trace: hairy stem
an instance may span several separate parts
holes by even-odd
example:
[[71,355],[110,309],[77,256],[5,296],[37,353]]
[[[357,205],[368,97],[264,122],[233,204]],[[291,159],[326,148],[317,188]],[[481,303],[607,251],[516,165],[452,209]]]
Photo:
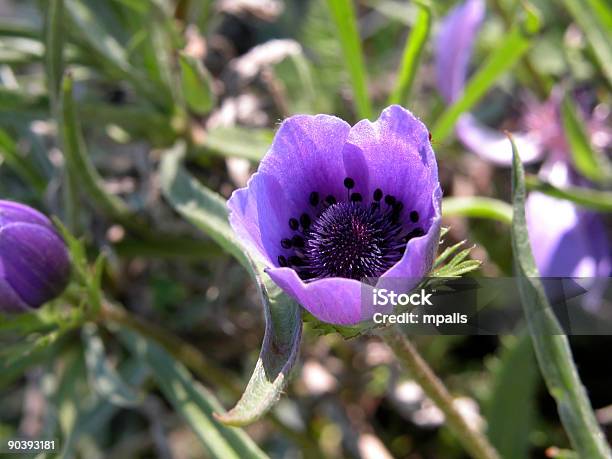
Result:
[[448,427],[453,431],[465,448],[475,459],[500,459],[499,455],[493,446],[488,441],[483,434],[469,425],[453,403],[453,399],[448,390],[419,353],[415,347],[397,327],[389,327],[379,333],[385,342],[393,351],[400,362],[411,374],[414,379],[423,389],[426,394],[444,414]]

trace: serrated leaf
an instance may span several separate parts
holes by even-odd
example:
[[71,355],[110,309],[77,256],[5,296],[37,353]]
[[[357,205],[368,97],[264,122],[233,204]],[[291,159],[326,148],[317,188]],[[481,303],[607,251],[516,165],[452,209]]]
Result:
[[247,254],[236,237],[228,221],[228,213],[225,200],[220,196],[199,183],[183,169],[180,162],[184,154],[184,147],[180,144],[171,151],[166,152],[162,161],[160,174],[164,195],[177,212],[208,235],[224,249],[242,263],[254,278],[259,288],[266,321],[265,335],[257,364],[245,391],[235,408],[220,418],[231,425],[244,425],[254,421],[267,412],[278,398],[286,384],[288,376],[297,356],[301,335],[301,322],[299,306],[278,288],[263,271],[262,267]]
[[267,457],[247,435],[244,431],[233,427],[229,427],[214,419],[213,413],[222,411],[222,407],[213,394],[194,379],[183,365],[174,359],[159,346],[132,332],[122,328],[118,335],[121,340],[131,351],[134,355],[147,363],[159,387],[173,407],[186,421],[209,452],[212,457],[220,459],[263,458]]
[[211,111],[215,103],[215,97],[212,86],[212,78],[201,62],[195,58],[184,53],[179,53],[179,62],[181,74],[181,85],[184,99],[189,109],[195,113],[200,115],[204,115]]
[[143,398],[138,392],[124,381],[110,364],[107,359],[103,342],[97,331],[97,327],[92,322],[83,326],[81,335],[84,345],[85,360],[90,378],[89,379],[91,384],[95,390],[101,397],[118,406],[125,407],[130,407],[135,406],[141,403]]
[[510,138],[513,155],[512,180],[513,216],[512,231],[512,245],[519,293],[541,372],[551,395],[555,399],[561,420],[573,447],[581,457],[592,459],[609,459],[612,454],[598,425],[585,390],[576,369],[568,341],[547,299],[531,250],[525,215],[525,198],[526,194],[524,170],[514,141]]

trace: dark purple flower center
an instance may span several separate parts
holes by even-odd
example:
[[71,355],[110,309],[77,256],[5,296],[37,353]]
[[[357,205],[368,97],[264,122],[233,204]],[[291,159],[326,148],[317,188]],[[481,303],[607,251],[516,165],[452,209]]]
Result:
[[[359,280],[365,277],[375,277],[381,275],[400,260],[410,239],[425,234],[421,227],[414,227],[419,220],[419,213],[414,209],[408,214],[407,223],[402,220],[403,203],[390,195],[385,195],[381,189],[375,189],[371,202],[364,202],[363,196],[359,193],[350,191],[355,187],[355,181],[348,176],[343,182],[347,192],[346,200],[338,201],[335,196],[330,195],[323,197],[316,191],[312,191],[307,198],[311,212],[302,213],[299,217],[290,219],[288,223],[292,236],[280,240],[280,247],[285,250],[278,257],[278,265],[292,267],[304,281],[310,281],[330,277],[341,277]],[[413,227],[410,231],[405,230],[405,224]]]

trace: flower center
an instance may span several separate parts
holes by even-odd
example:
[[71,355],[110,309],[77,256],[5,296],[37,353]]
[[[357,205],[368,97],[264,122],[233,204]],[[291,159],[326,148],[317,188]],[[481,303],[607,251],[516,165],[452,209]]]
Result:
[[[347,190],[346,200],[339,202],[336,197],[329,195],[322,200],[318,192],[314,191],[307,197],[307,202],[314,212],[305,212],[298,218],[291,218],[288,223],[293,235],[289,238],[282,239],[280,245],[284,253],[278,256],[278,265],[292,267],[304,281],[310,281],[330,277],[339,277],[359,280],[365,277],[375,277],[381,275],[400,260],[410,239],[424,235],[423,229],[414,225],[419,221],[419,213],[413,209],[402,222],[403,203],[390,195],[385,196],[381,189],[375,189],[371,202],[364,202],[362,195],[351,191],[355,185],[354,179],[347,177],[344,181],[344,185]],[[413,226],[409,231],[405,230],[405,226]]]

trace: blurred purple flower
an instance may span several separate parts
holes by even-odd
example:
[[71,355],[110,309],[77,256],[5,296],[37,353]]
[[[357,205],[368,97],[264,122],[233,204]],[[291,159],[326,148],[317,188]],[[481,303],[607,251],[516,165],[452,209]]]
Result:
[[[573,203],[534,192],[529,195],[526,204],[527,220],[531,244],[538,267],[542,276],[557,277],[608,277],[611,272],[611,251],[603,222],[598,214],[578,208]],[[532,99],[526,101],[524,114],[520,121],[525,132],[513,134],[524,163],[541,159],[546,152],[547,158],[540,172],[540,177],[560,187],[585,182],[573,171],[568,153],[568,148],[559,114],[560,93],[554,90],[549,101],[540,103]],[[468,0],[458,6],[443,20],[436,44],[436,66],[438,87],[445,100],[450,103],[459,97],[465,83],[473,44],[485,14],[485,4],[483,0]],[[511,148],[505,135],[482,124],[472,114],[463,114],[456,124],[457,137],[466,147],[485,159],[500,165],[511,165]],[[612,137],[604,118],[601,114],[589,117],[588,126],[594,139],[598,139],[599,147]]]
[[49,219],[34,209],[18,203],[0,200],[0,312],[24,312],[37,307],[59,295],[65,288],[69,279],[70,271],[69,256],[64,242],[55,230]]
[[[235,191],[228,203],[231,224],[241,240],[261,256],[267,267],[267,272],[280,287],[320,320],[337,324],[354,324],[370,318],[374,311],[362,299],[363,289],[372,288],[360,281],[367,277],[380,277],[379,283],[395,278],[420,279],[430,271],[439,240],[441,192],[436,161],[430,142],[427,128],[408,111],[399,106],[389,106],[375,123],[364,119],[352,127],[341,119],[326,115],[296,115],[283,122],[270,149],[246,187]],[[403,287],[408,290],[415,286],[407,283]]]

